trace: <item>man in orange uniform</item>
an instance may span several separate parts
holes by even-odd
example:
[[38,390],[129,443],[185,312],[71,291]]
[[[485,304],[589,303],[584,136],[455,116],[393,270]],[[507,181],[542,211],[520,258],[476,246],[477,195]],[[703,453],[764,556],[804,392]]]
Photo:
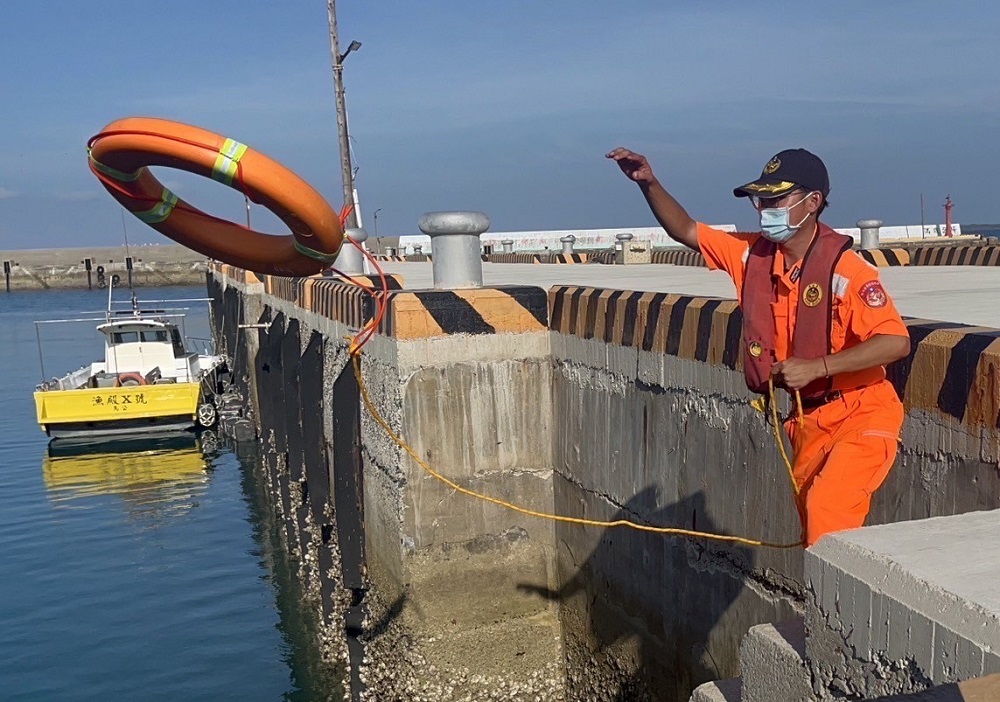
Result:
[[770,381],[802,396],[801,418],[795,410],[785,424],[794,451],[793,472],[799,491],[798,504],[807,546],[815,543],[825,533],[862,526],[870,508],[871,496],[883,482],[895,460],[904,411],[892,385],[886,380],[885,365],[908,355],[910,347],[908,331],[880,282],[877,270],[850,249],[852,241],[819,222],[830,189],[827,171],[820,158],[802,148],[782,151],[767,162],[759,178],[733,190],[736,197],[748,197],[760,216],[761,233],[732,235],[695,221],[659,183],[645,157],[620,147],[607,155],[638,185],[655,217],[672,238],[703,254],[710,269],[723,269],[734,281],[744,317],[744,371],[749,388],[767,394]]

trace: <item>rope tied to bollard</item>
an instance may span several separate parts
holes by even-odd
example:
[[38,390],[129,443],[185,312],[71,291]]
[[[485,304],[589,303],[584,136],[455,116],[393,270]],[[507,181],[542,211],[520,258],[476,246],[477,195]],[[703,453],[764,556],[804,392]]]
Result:
[[[362,348],[371,339],[383,317],[388,297],[388,286],[383,272],[376,259],[360,245],[356,244],[378,273],[383,287],[379,290],[366,286],[360,286],[376,300],[376,312],[354,337],[348,337],[350,359],[363,403],[371,416],[393,442],[410,456],[426,473],[458,493],[499,506],[524,515],[561,523],[607,528],[624,527],[650,533],[719,541],[744,545],[778,549],[793,549],[803,545],[803,540],[793,543],[778,543],[744,537],[706,532],[675,527],[651,525],[624,519],[610,520],[600,520],[574,517],[535,510],[464,487],[440,473],[419,456],[415,450],[395,432],[386,419],[381,415],[371,399],[361,368]],[[775,435],[797,498],[800,490],[794,479],[793,469],[778,431],[779,424],[772,381],[769,388],[774,421]],[[800,425],[802,421],[802,409],[801,398],[796,391]]]

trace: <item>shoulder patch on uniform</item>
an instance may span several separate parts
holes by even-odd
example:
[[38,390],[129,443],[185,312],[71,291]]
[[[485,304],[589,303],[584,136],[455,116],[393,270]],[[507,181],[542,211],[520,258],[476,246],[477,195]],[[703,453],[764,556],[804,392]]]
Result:
[[875,308],[879,308],[883,307],[887,304],[888,298],[886,293],[879,280],[871,280],[866,283],[860,288],[859,293],[862,300],[868,307]]

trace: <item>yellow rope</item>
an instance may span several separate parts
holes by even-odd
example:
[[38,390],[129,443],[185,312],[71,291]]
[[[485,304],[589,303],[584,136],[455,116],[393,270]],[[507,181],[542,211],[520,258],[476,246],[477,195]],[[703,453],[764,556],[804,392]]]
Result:
[[[611,527],[626,526],[637,530],[660,534],[668,534],[700,538],[779,549],[789,549],[801,546],[803,542],[780,544],[735,536],[722,535],[670,527],[660,527],[641,524],[622,519],[609,521],[571,517],[528,509],[509,502],[467,489],[440,474],[418,456],[416,452],[395,433],[385,419],[379,414],[371,400],[362,377],[359,354],[352,353],[352,363],[363,401],[368,411],[394,442],[405,451],[429,474],[457,492],[498,505],[525,515],[566,523],[600,527]],[[784,457],[791,473],[791,463]],[[783,444],[781,450],[785,456]]]
[[[800,495],[800,488],[794,476],[794,472],[792,463],[788,456],[780,430],[781,424],[777,410],[774,384],[773,377],[769,379],[769,397],[773,421],[772,426],[778,448],[788,472],[796,496]],[[802,401],[800,392],[796,389],[795,396],[798,411],[797,415],[799,427],[802,427],[804,422]]]

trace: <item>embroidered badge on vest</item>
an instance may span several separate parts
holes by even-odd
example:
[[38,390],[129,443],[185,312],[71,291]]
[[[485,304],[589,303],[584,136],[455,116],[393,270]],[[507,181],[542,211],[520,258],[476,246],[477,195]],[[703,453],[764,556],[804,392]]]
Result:
[[887,295],[883,288],[878,280],[873,280],[864,284],[861,288],[859,292],[861,298],[866,305],[872,308],[879,308],[884,307],[887,303]]
[[804,290],[802,298],[804,304],[809,307],[815,307],[823,300],[823,291],[819,284],[815,283],[811,283]]
[[750,355],[754,358],[759,358],[763,352],[763,348],[760,342],[754,341],[749,344],[748,350]]

